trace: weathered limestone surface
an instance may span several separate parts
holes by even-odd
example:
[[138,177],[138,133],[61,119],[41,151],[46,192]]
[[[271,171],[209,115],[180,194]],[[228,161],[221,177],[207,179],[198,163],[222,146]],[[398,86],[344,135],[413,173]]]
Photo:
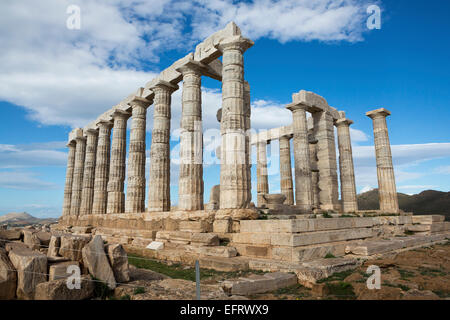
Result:
[[71,201],[72,191],[73,177],[75,161],[75,157],[76,145],[72,140],[67,146],[69,148],[67,164],[66,173],[65,187],[64,192],[63,209],[62,216],[70,215]]
[[258,207],[263,207],[266,203],[264,195],[269,193],[268,175],[267,166],[267,145],[266,141],[260,141],[257,145],[257,203]]
[[92,213],[92,208],[94,192],[94,184],[95,174],[96,158],[97,146],[98,134],[98,130],[86,130],[87,141],[85,157],[83,179],[82,199],[81,204],[80,211],[79,215],[86,215]]
[[0,230],[0,239],[5,240],[11,241],[15,240],[19,240],[21,237],[21,231],[17,230]]
[[[317,162],[318,164],[317,153],[317,145],[318,141],[317,141],[314,136],[311,132],[308,137],[310,154],[311,174],[311,183],[313,198],[313,209],[320,209],[320,201],[319,192],[320,194],[319,185],[319,172]],[[314,130],[309,130],[312,131]]]
[[65,262],[60,262],[52,264],[49,267],[49,281],[68,278],[71,274],[72,273],[67,273],[68,267],[73,266],[75,266],[79,267],[79,262],[77,261],[63,261]]
[[289,205],[293,205],[294,203],[293,183],[292,176],[291,151],[290,150],[290,142],[291,136],[284,136],[279,139],[280,157],[280,183],[281,193],[285,195],[286,197],[284,204]]
[[123,213],[125,209],[125,205],[124,182],[125,178],[126,144],[126,135],[127,121],[130,115],[128,112],[117,110],[112,114],[114,121],[113,134],[111,150],[110,167],[107,189],[108,193],[107,198],[107,213]]
[[154,101],[154,107],[151,152],[149,193],[148,202],[148,211],[169,211],[171,203],[170,200],[170,130],[171,108],[171,94],[179,87],[164,81],[159,81],[151,88],[155,92]]
[[58,252],[60,256],[64,257],[69,260],[74,261],[82,261],[82,248],[91,240],[91,236],[78,235],[66,234],[61,235],[59,252]]
[[247,277],[243,277],[236,280],[228,280],[223,283],[224,290],[230,294],[235,295],[249,295],[267,292],[290,286],[297,284],[297,276],[294,274],[278,272],[276,273],[269,273],[262,275],[251,275]]
[[59,279],[41,283],[36,286],[36,290],[34,300],[84,300],[89,298],[93,295],[95,287],[95,283],[91,279],[89,275],[82,275],[81,278],[80,289],[69,289],[66,283],[66,279]]
[[221,192],[220,209],[233,208],[246,208],[248,204],[251,187],[249,184],[250,167],[246,153],[246,121],[244,83],[244,74],[243,53],[254,44],[251,40],[238,36],[233,36],[219,43],[217,47],[223,54],[222,83],[222,107],[221,130],[222,139],[221,150],[221,174],[220,178]]
[[128,162],[128,174],[127,193],[125,203],[125,213],[131,213],[135,212],[137,213],[145,211],[145,191],[146,183],[145,179],[146,145],[146,119],[147,107],[151,104],[148,100],[137,97],[128,104],[132,107],[132,121],[130,135],[130,140]]
[[7,300],[14,299],[16,292],[16,284],[17,280],[16,271],[13,265],[9,259],[5,250],[0,247],[0,300]]
[[313,206],[313,200],[310,159],[306,113],[307,106],[299,103],[294,103],[287,106],[287,107],[293,114],[293,128],[294,136],[293,141],[295,169],[295,184],[296,182],[295,192],[296,206],[304,212],[307,213],[311,211]]
[[39,250],[41,246],[41,243],[38,237],[37,238],[36,230],[32,229],[26,230],[25,228],[23,231],[22,229],[23,237],[23,243],[33,250]]
[[383,108],[368,112],[365,114],[373,120],[374,134],[375,150],[377,166],[377,173],[379,188],[378,188],[380,203],[380,209],[382,212],[395,213],[399,212],[398,200],[395,181],[391,150],[387,126],[386,117],[392,114],[387,110]]
[[75,163],[73,175],[72,191],[71,200],[70,215],[78,216],[80,211],[81,201],[82,187],[83,181],[84,165],[86,146],[86,138],[82,136],[82,132],[80,132],[80,135],[76,137],[76,142]]
[[106,283],[110,289],[114,289],[116,286],[116,282],[113,271],[106,255],[102,237],[97,235],[87,244],[83,247],[82,252],[83,263],[88,269],[90,274],[94,277]]
[[18,299],[29,300],[34,299],[34,292],[35,288],[39,283],[47,281],[47,256],[41,253],[27,249],[20,249],[16,250],[9,251],[9,258],[14,267],[17,271],[17,289],[16,294]]
[[345,112],[340,112],[342,118],[336,121],[337,132],[338,134],[339,158],[340,177],[341,195],[343,212],[356,212],[358,209],[356,193],[356,188],[351,141],[350,134],[350,125],[354,122],[345,118]]
[[248,186],[250,186],[247,190],[247,198],[246,203],[250,204],[252,199],[251,187],[251,169],[252,165],[251,154],[251,142],[250,144],[251,136],[251,105],[250,86],[248,82],[244,80],[244,104],[245,128],[246,132],[245,141],[245,148],[246,148],[245,152],[247,159],[248,167],[248,171],[250,173],[247,177],[247,182]]
[[315,137],[318,141],[317,150],[319,177],[319,193],[321,209],[326,210],[332,210],[336,211],[340,210],[338,191],[337,166],[333,119],[332,115],[328,112],[324,111],[313,112],[312,116],[314,121],[314,133]]
[[112,122],[110,121],[101,121],[97,123],[99,129],[99,133],[97,149],[95,173],[94,192],[92,210],[92,214],[105,214],[107,207],[107,189],[109,176],[110,160],[110,147],[111,143],[110,141]]
[[216,185],[212,187],[210,193],[210,199],[207,208],[204,209],[208,210],[215,210],[219,209],[220,201],[220,185]]
[[112,267],[115,279],[118,283],[122,283],[130,281],[128,258],[127,254],[122,245],[118,244],[110,244],[106,246],[106,250],[111,267]]
[[202,73],[206,67],[199,62],[191,61],[177,70],[183,75],[182,110],[181,121],[180,126],[181,130],[180,141],[180,167],[179,186],[178,209],[183,210],[203,210],[203,194],[204,190],[203,175],[203,145],[202,122],[201,80]]

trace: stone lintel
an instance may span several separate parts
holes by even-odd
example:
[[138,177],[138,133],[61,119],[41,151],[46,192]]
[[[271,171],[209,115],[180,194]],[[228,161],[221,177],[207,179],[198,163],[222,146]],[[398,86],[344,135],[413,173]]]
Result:
[[386,117],[392,114],[391,113],[391,112],[384,108],[380,108],[375,110],[367,112],[366,115],[367,116],[373,119],[374,118],[381,116]]
[[289,111],[294,112],[297,110],[304,110],[310,112],[311,112],[311,105],[307,104],[303,102],[295,102],[288,104],[286,107],[286,109],[291,110]]
[[225,39],[216,45],[215,46],[216,48],[222,52],[227,49],[231,48],[235,48],[240,50],[242,53],[254,45],[253,41],[240,35],[236,35]]
[[164,80],[160,80],[158,79],[154,82],[153,82],[150,88],[153,92],[155,88],[163,88],[168,89],[171,93],[175,91],[179,88],[179,86],[175,84],[173,84]]

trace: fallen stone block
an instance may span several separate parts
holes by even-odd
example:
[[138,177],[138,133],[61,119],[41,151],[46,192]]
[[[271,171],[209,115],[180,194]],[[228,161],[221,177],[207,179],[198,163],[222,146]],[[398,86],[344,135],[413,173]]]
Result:
[[83,263],[88,269],[90,274],[95,278],[104,282],[108,285],[110,289],[114,289],[116,286],[116,282],[113,271],[106,255],[102,237],[97,234],[90,242],[83,247],[82,252],[82,259]]
[[30,249],[35,250],[39,250],[41,247],[41,243],[39,239],[35,230],[33,229],[24,229],[22,230],[23,236],[23,240],[24,244],[28,246]]
[[73,274],[71,273],[67,273],[68,267],[73,265],[79,267],[79,262],[77,261],[68,261],[64,262],[59,262],[49,265],[49,281],[61,279],[64,279]]
[[21,232],[17,230],[2,230],[4,229],[0,230],[0,239],[10,241],[16,240],[20,240],[21,238]]
[[270,273],[263,275],[252,275],[248,277],[244,277],[234,281],[228,280],[223,282],[223,287],[225,292],[232,295],[249,295],[268,292],[276,290],[297,284],[297,276],[294,274],[278,272],[274,273]]
[[44,254],[28,249],[14,249],[9,252],[9,258],[17,272],[17,279],[18,277],[16,294],[18,299],[30,300],[34,298],[34,290],[39,283],[47,281],[47,258]]
[[164,242],[152,241],[147,247],[146,245],[146,249],[154,250],[157,251],[155,250],[160,250],[164,249]]
[[59,255],[60,255],[72,261],[82,261],[82,250],[85,245],[91,240],[91,236],[78,235],[68,234],[62,234],[60,240],[60,244]]
[[212,257],[200,257],[199,260],[200,267],[203,268],[218,270],[219,271],[230,272],[242,270],[248,270],[248,261],[243,259],[239,259],[239,257],[232,258]]
[[35,234],[38,239],[39,239],[40,243],[40,245],[44,247],[48,247],[50,242],[51,236],[52,236],[50,232],[40,231],[39,231]]
[[405,247],[405,243],[400,240],[379,240],[377,241],[365,241],[360,244],[350,245],[346,246],[345,251],[347,254],[350,253],[357,255],[365,256],[369,256],[375,254],[380,254],[400,249]]
[[16,269],[14,267],[7,255],[6,250],[0,248],[0,300],[9,300],[14,299],[16,295],[17,283]]
[[5,244],[5,249],[8,253],[13,250],[22,249],[31,249],[28,246],[21,242],[9,242]]
[[170,242],[182,244],[189,244],[191,240],[192,233],[187,231],[158,231],[156,235],[156,241]]
[[129,270],[128,257],[126,252],[121,244],[110,244],[106,246],[106,250],[110,264],[113,270],[114,276],[116,281],[120,283],[128,282],[130,281]]
[[191,245],[208,246],[218,246],[220,242],[219,238],[217,235],[210,233],[193,233],[191,237],[191,242],[190,240]]
[[95,285],[90,276],[86,275],[81,276],[80,283],[80,289],[74,288],[70,290],[67,284],[67,279],[52,280],[48,282],[44,282],[37,285],[35,295],[35,300],[83,300],[91,298],[93,296]]
[[50,239],[48,251],[47,252],[47,256],[50,257],[56,257],[59,255],[59,251],[61,239],[60,236],[54,235],[52,235]]

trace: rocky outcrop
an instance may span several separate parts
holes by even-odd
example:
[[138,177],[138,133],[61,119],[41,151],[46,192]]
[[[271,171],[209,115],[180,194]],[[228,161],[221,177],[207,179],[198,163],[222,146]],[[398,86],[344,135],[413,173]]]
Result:
[[9,252],[9,257],[13,265],[17,271],[17,277],[18,277],[16,294],[18,299],[30,300],[34,298],[34,290],[38,284],[47,281],[47,258],[44,254],[28,249],[14,249]]
[[104,244],[101,236],[97,235],[82,249],[82,258],[83,264],[88,268],[89,272],[93,277],[106,283],[110,289],[114,289],[116,286],[116,282],[113,271],[111,267],[105,252]]
[[108,257],[110,263],[114,273],[115,279],[118,283],[121,283],[130,281],[128,258],[127,254],[122,245],[118,244],[111,244],[106,246],[106,250]]
[[6,250],[0,248],[0,300],[10,300],[15,298],[16,292],[17,280],[16,271],[13,265],[9,259],[7,255]]
[[48,282],[44,282],[37,285],[36,290],[35,296],[35,300],[82,300],[87,299],[93,296],[95,285],[90,276],[84,275],[86,276],[81,276],[81,280],[80,289],[71,289],[67,286],[66,279],[53,280]]

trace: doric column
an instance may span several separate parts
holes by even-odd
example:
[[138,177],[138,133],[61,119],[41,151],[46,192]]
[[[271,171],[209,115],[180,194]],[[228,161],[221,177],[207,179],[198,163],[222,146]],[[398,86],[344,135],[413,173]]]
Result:
[[340,209],[338,190],[337,163],[336,158],[336,151],[333,118],[331,114],[327,111],[319,111],[312,114],[314,123],[314,133],[315,137],[318,141],[317,150],[319,177],[319,187],[320,191],[319,195],[320,199],[321,209],[339,211]]
[[76,145],[74,141],[72,141],[67,144],[67,146],[69,149],[68,156],[66,172],[66,176],[64,194],[63,209],[62,216],[64,217],[70,215],[71,202],[72,190],[73,176],[74,172],[75,158]]
[[312,188],[313,198],[313,209],[319,209],[320,207],[319,188],[318,184],[319,180],[319,172],[317,164],[318,159],[317,158],[317,145],[318,141],[314,136],[312,128],[308,135],[309,147],[310,153],[311,175]]
[[203,174],[203,146],[202,123],[201,79],[202,73],[204,70],[204,66],[197,62],[191,61],[176,70],[183,74],[182,111],[180,129],[181,127],[180,143],[180,167],[179,184],[178,209],[183,210],[203,210],[203,195],[204,191]]
[[306,115],[307,106],[300,103],[293,103],[285,107],[292,112],[293,118],[293,143],[295,167],[295,192],[296,206],[304,212],[311,212],[313,207],[313,199],[311,175],[311,169],[309,149],[307,124]]
[[95,172],[94,191],[92,211],[93,214],[105,214],[107,207],[107,188],[109,176],[110,159],[111,129],[114,124],[110,121],[101,121],[96,124],[99,129],[99,135],[97,147],[96,164]]
[[399,213],[399,208],[395,180],[390,144],[386,120],[386,117],[392,114],[387,110],[383,108],[368,112],[365,114],[373,120],[375,149],[377,168],[378,186],[380,205],[380,211],[388,213]]
[[127,190],[125,204],[125,213],[140,213],[145,211],[145,193],[146,183],[145,179],[146,145],[146,118],[147,108],[151,102],[146,99],[138,97],[135,97],[129,104],[132,108],[132,121],[130,133],[130,140],[128,160],[128,175]]
[[247,190],[247,202],[249,205],[252,199],[251,186],[251,166],[252,168],[251,152],[251,105],[250,86],[248,82],[244,80],[244,105],[245,125],[246,135],[245,140],[246,138],[245,144],[248,167],[248,172],[250,172],[247,177],[247,183],[249,187]]
[[80,211],[80,215],[85,215],[92,214],[92,209],[94,190],[95,169],[96,163],[96,155],[98,135],[98,130],[89,129],[85,132],[87,139],[86,151],[84,167],[83,180],[82,198]]
[[221,192],[220,203],[220,209],[233,208],[244,208],[248,207],[249,195],[251,191],[251,185],[249,182],[250,169],[246,152],[246,123],[244,79],[244,69],[243,54],[247,49],[253,45],[253,42],[240,36],[236,36],[222,41],[217,47],[223,54],[222,77],[222,107],[221,130],[222,137],[221,150],[221,165],[220,188]]
[[83,179],[84,165],[86,146],[86,139],[83,135],[82,129],[79,129],[76,134],[77,134],[75,139],[76,143],[75,160],[72,188],[71,205],[70,215],[78,216],[80,212],[81,200],[82,189]]
[[285,195],[286,197],[284,204],[289,205],[294,205],[293,181],[292,176],[292,168],[291,159],[290,142],[291,136],[282,136],[279,140],[279,144],[280,152],[279,150],[280,162],[280,183],[281,193]]
[[160,80],[150,88],[154,93],[154,108],[152,138],[151,150],[149,194],[148,205],[148,211],[170,211],[171,204],[170,199],[170,130],[171,108],[171,94],[179,87],[168,82]]
[[257,204],[259,208],[266,204],[266,200],[264,199],[264,195],[269,193],[268,175],[267,166],[267,142],[263,140],[259,140],[257,143]]
[[115,110],[112,115],[113,121],[113,135],[111,148],[110,167],[107,189],[108,193],[107,200],[107,213],[124,213],[125,205],[124,187],[126,160],[126,137],[127,121],[130,115],[129,112],[121,110]]
[[345,118],[345,113],[340,111],[341,118],[336,121],[337,132],[338,136],[339,157],[340,179],[342,207],[343,212],[354,212],[358,211],[354,167],[350,134],[350,126],[354,122]]

